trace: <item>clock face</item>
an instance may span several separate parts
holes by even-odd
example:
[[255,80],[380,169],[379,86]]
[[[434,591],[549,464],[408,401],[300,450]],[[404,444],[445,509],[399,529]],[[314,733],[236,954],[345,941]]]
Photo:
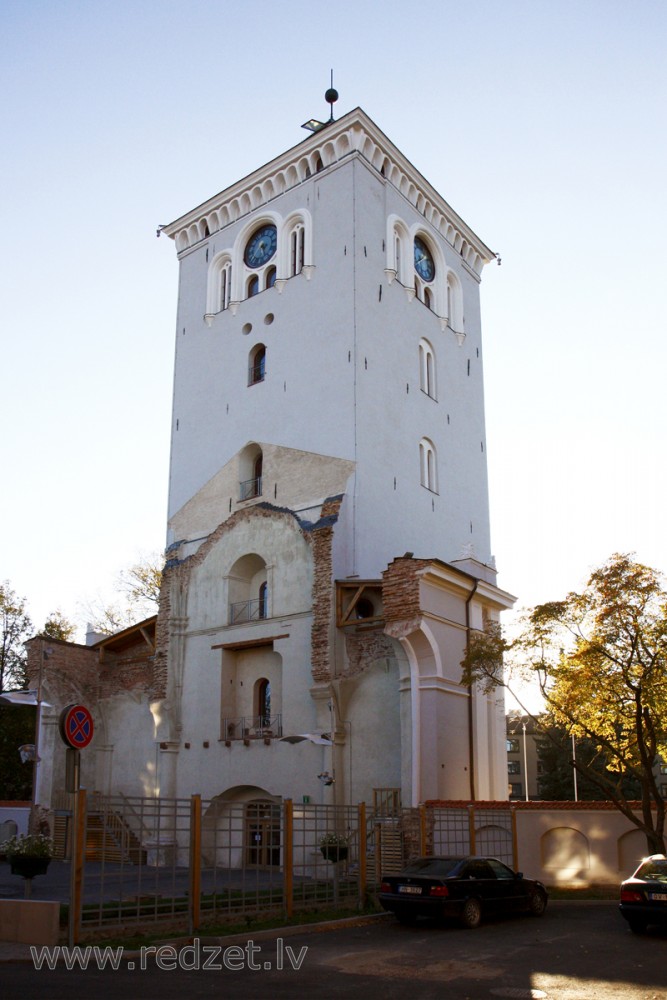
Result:
[[416,272],[424,281],[428,282],[432,281],[435,275],[435,265],[431,254],[425,242],[417,236],[414,241],[414,264]]
[[277,233],[275,225],[263,225],[253,233],[248,242],[245,249],[244,259],[247,266],[253,268],[258,268],[265,264],[276,253],[277,239]]

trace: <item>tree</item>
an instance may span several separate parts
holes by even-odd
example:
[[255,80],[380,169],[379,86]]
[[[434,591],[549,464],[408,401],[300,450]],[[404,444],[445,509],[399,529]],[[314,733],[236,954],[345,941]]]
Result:
[[[661,796],[653,769],[658,757],[667,758],[667,594],[660,573],[622,554],[616,554],[592,574],[581,593],[572,592],[562,600],[538,605],[525,615],[520,634],[510,642],[497,630],[473,634],[463,664],[464,680],[490,687],[506,684],[504,659],[536,678],[553,723],[569,737],[590,740],[607,765],[600,770],[578,757],[574,765],[625,817],[645,833],[649,853],[665,852],[665,802]],[[631,779],[639,786],[641,808],[638,814],[626,793]]]
[[140,620],[157,613],[164,559],[155,553],[142,559],[137,563],[119,573],[116,583],[116,589],[123,596],[120,602],[108,603],[101,599],[90,601],[84,606],[83,611],[87,624],[96,632],[109,635],[128,627]]
[[0,691],[7,689],[9,684],[21,687],[26,683],[25,668],[25,652],[23,644],[29,637],[32,631],[32,624],[26,609],[26,602],[24,598],[19,598],[7,580],[0,585]]
[[74,639],[76,628],[63,614],[60,610],[55,610],[46,621],[42,629],[40,634],[55,639],[70,641]]
[[[576,741],[575,756],[573,757],[572,739],[563,728],[550,725],[548,718],[540,718],[540,723],[548,733],[536,741],[537,754],[541,767],[541,773],[538,779],[539,796],[546,800],[572,800],[574,791],[573,762],[577,761],[583,766],[605,776],[609,782],[617,780],[617,776],[608,766],[606,755],[590,738],[585,737]],[[608,793],[590,780],[587,774],[579,773],[577,780],[577,799],[585,801],[608,800]],[[629,800],[637,800],[641,794],[641,788],[635,779],[627,775],[622,778],[623,795]]]
[[32,777],[34,764],[21,761],[19,746],[26,744],[35,744],[35,708],[31,706],[15,705],[0,705],[0,799],[30,801],[32,791]]

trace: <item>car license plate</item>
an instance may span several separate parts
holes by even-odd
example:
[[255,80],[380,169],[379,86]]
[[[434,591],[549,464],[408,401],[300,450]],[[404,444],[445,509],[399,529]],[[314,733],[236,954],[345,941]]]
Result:
[[398,889],[399,893],[417,894],[421,894],[422,890],[420,886],[403,885],[399,885]]
[[654,901],[658,901],[667,902],[667,893],[649,893],[649,898]]

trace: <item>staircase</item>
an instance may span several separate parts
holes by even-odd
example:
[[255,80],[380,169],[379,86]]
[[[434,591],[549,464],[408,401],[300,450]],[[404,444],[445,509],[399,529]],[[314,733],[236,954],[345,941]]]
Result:
[[90,860],[121,863],[146,864],[146,851],[125,821],[116,812],[90,813],[87,818],[85,856],[86,860]]

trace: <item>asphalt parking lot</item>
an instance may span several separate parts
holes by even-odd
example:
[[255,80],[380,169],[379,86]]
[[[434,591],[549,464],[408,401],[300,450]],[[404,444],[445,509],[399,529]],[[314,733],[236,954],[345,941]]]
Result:
[[645,936],[632,935],[613,903],[554,902],[541,920],[523,916],[484,923],[472,932],[453,925],[401,926],[390,916],[372,923],[304,933],[273,932],[233,942],[203,938],[180,953],[173,946],[160,952],[124,954],[117,970],[97,968],[92,958],[87,970],[67,969],[62,957],[53,969],[36,970],[32,962],[4,962],[1,972],[4,997],[51,998],[92,995],[98,1000],[162,1000],[232,996],[237,1000],[271,997],[276,1000],[310,997],[326,1000],[351,997],[422,1000],[484,1000],[503,997],[524,1000],[667,1000],[667,931],[651,931]]

